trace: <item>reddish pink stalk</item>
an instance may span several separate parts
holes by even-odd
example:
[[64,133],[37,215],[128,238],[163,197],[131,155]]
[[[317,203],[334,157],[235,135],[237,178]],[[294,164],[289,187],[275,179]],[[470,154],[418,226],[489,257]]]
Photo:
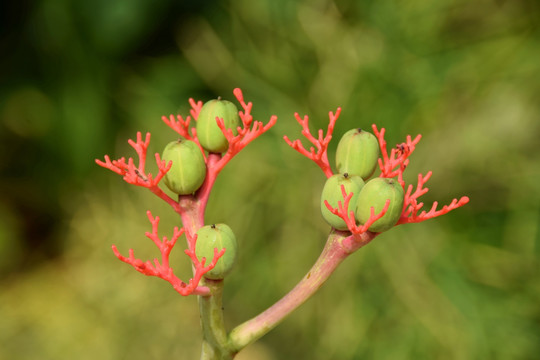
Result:
[[[342,244],[346,238],[343,232],[337,232],[329,235],[329,238],[320,256],[308,273],[304,277],[292,290],[277,302],[262,313],[238,326],[231,331],[229,338],[231,347],[234,351],[238,351],[252,342],[256,340],[268,332],[280,323],[284,318],[301,305],[315,293],[326,281],[336,269],[351,253],[349,249],[345,248]],[[366,244],[370,242],[377,234],[367,232],[361,235],[363,239],[361,243]]]

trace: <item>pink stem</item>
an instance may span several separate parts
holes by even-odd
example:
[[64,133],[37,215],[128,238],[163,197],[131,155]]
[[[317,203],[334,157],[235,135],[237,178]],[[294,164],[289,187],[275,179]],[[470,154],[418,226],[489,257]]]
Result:
[[[330,234],[327,242],[320,256],[308,273],[292,290],[281,299],[269,308],[257,316],[243,323],[232,330],[229,337],[230,345],[233,350],[238,351],[263,336],[276,326],[287,316],[313,295],[326,281],[347,256],[352,253],[341,244],[349,233],[341,232],[335,232]],[[368,243],[370,239],[374,238],[377,234],[369,233],[361,235],[367,238],[362,243],[363,245]]]

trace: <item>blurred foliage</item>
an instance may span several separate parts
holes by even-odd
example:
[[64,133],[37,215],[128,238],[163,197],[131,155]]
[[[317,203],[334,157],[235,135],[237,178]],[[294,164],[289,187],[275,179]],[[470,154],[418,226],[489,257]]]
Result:
[[[142,189],[129,187],[117,176],[94,165],[94,158],[134,156],[126,141],[139,131],[152,133],[151,152],[157,152],[176,135],[160,122],[161,115],[188,112],[188,98],[232,97],[232,88],[241,87],[260,121],[278,114],[278,125],[243,151],[220,175],[209,204],[207,222],[226,222],[235,230],[242,249],[237,269],[227,281],[225,304],[227,320],[231,327],[259,313],[287,292],[303,276],[318,255],[328,230],[318,211],[319,195],[324,179],[317,167],[286,146],[281,136],[301,137],[293,113],[310,114],[312,129],[326,128],[328,111],[344,108],[335,132],[336,138],[352,127],[385,126],[389,144],[400,142],[407,134],[423,136],[408,170],[411,182],[419,172],[434,171],[425,203],[469,195],[471,203],[441,218],[418,225],[399,226],[349,258],[317,295],[269,334],[240,354],[238,359],[534,359],[540,352],[540,163],[537,139],[540,134],[540,3],[534,0],[423,1],[281,0],[177,1],[5,1],[0,6],[0,139],[3,145],[0,154],[0,359],[36,359],[198,358],[200,342],[196,297],[180,298],[166,282],[141,276],[113,256],[109,246],[116,243],[123,252],[132,247],[142,259],[156,256],[144,233],[151,228],[144,212],[149,209],[162,218],[160,233],[169,236],[178,219],[167,206]],[[190,277],[188,260],[179,249],[175,255],[183,278]]]

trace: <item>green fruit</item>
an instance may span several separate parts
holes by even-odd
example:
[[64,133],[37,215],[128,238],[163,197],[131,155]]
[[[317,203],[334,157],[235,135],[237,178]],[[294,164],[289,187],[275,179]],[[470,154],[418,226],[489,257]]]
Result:
[[336,152],[336,165],[338,173],[347,173],[351,175],[357,175],[366,180],[373,174],[378,164],[379,150],[379,145],[376,137],[369,132],[358,129],[352,129],[345,133],[339,141]]
[[197,231],[196,254],[199,259],[206,258],[206,262],[205,265],[208,266],[212,261],[214,257],[214,249],[217,248],[219,252],[225,247],[225,252],[218,260],[215,267],[204,275],[207,279],[217,280],[222,279],[229,273],[233,266],[237,255],[237,243],[236,238],[230,227],[225,224],[216,224],[212,225],[207,225],[201,228]]
[[225,152],[228,148],[228,142],[222,131],[217,124],[216,118],[223,118],[225,129],[231,129],[236,136],[237,132],[237,128],[240,124],[240,120],[237,107],[231,102],[219,98],[206,102],[203,106],[199,114],[196,125],[197,136],[203,148],[210,152],[217,153]]
[[364,185],[364,182],[360,176],[349,176],[347,173],[343,174],[336,174],[327,179],[322,191],[321,198],[321,212],[323,217],[327,223],[336,229],[341,230],[347,230],[347,225],[342,218],[330,212],[330,211],[326,206],[324,201],[326,200],[334,209],[338,208],[338,200],[343,204],[344,200],[341,188],[343,184],[347,194],[352,192],[353,194],[348,206],[348,212],[355,210],[357,198]]
[[164,182],[169,189],[177,194],[181,195],[192,194],[201,186],[204,181],[206,174],[206,167],[204,158],[201,150],[195,142],[182,138],[177,141],[170,142],[165,148],[161,158],[167,162],[172,161],[172,165],[170,169],[164,176]]
[[388,178],[374,178],[366,183],[359,194],[356,205],[356,216],[359,222],[364,225],[371,215],[371,207],[374,208],[375,215],[379,214],[383,209],[387,200],[390,200],[389,208],[383,217],[373,223],[367,230],[374,232],[381,232],[389,229],[395,225],[399,219],[403,210],[404,196],[404,192],[402,187],[397,180]]

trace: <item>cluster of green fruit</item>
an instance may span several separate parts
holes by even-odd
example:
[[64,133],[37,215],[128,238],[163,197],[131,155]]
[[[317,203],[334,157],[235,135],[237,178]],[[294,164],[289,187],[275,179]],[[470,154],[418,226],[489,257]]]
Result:
[[[181,137],[176,141],[170,142],[163,151],[162,158],[166,163],[172,161],[172,165],[164,178],[164,183],[170,190],[179,195],[189,195],[195,193],[201,186],[205,179],[207,170],[203,154],[195,142]],[[217,124],[216,118],[222,118],[226,129],[232,129],[233,135],[237,135],[237,128],[240,124],[240,120],[237,107],[231,102],[218,98],[205,103],[199,113],[196,125],[197,137],[201,146],[210,153],[224,153],[228,148],[228,142],[222,131]],[[229,226],[225,224],[214,224],[201,227],[197,232],[197,239],[195,253],[199,259],[205,258],[207,266],[214,258],[216,250],[226,249],[213,268],[203,276],[208,279],[217,280],[223,279],[231,270],[236,258],[237,250],[237,243],[235,235]]]
[[[206,166],[203,154],[197,144],[193,141],[181,137],[177,140],[169,143],[165,148],[162,155],[162,159],[167,163],[172,161],[172,167],[167,173],[164,178],[164,182],[170,190],[179,195],[187,195],[192,194],[198,190],[203,183],[206,176]],[[218,98],[205,103],[199,113],[196,125],[197,137],[202,147],[210,153],[224,153],[228,148],[228,141],[217,124],[216,118],[222,118],[226,129],[232,130],[233,135],[237,135],[237,128],[240,124],[240,120],[237,107],[231,102]]]
[[387,230],[395,225],[399,219],[402,211],[404,199],[404,192],[402,187],[396,179],[378,177],[367,181],[373,174],[378,164],[379,148],[377,138],[369,132],[358,129],[352,129],[345,133],[338,144],[336,152],[336,165],[338,173],[328,178],[322,191],[321,200],[321,212],[326,222],[337,230],[347,230],[348,226],[344,220],[330,211],[325,204],[325,199],[334,209],[338,208],[338,201],[343,203],[344,199],[341,187],[343,185],[347,194],[353,193],[348,206],[348,212],[353,211],[357,222],[364,225],[370,218],[373,210],[375,214],[380,213],[389,199],[390,201],[389,208],[385,214],[367,229],[373,232],[381,232]]

